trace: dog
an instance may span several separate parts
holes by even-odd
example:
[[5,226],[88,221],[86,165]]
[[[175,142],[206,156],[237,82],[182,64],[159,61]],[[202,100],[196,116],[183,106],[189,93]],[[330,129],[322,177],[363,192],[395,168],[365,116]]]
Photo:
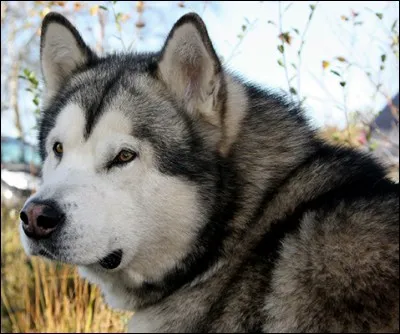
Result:
[[301,107],[283,95],[258,86],[223,67],[200,17],[192,12],[183,16],[174,25],[160,51],[155,53],[118,53],[101,56],[92,51],[72,24],[62,15],[51,12],[42,21],[40,56],[45,89],[38,136],[43,165],[41,187],[26,202],[20,213],[21,240],[27,254],[78,266],[80,275],[100,287],[106,301],[113,308],[136,311],[128,327],[133,332],[399,332],[399,187],[385,177],[385,168],[368,155],[349,148],[334,146],[321,140],[304,115]]

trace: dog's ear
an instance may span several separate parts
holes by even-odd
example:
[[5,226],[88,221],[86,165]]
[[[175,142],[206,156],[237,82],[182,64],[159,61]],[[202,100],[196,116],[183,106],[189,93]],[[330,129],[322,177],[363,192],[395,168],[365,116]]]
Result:
[[47,98],[54,94],[71,74],[77,69],[93,60],[96,56],[85,43],[76,28],[62,15],[54,12],[51,12],[44,17],[41,30],[40,51],[40,55],[42,71],[45,83],[46,93]]
[[193,113],[197,113],[208,122],[216,126],[220,126],[221,118],[219,113],[220,105],[219,101],[222,83],[222,73],[221,64],[217,56],[207,32],[205,25],[202,20],[197,14],[189,13],[180,18],[176,23],[169,34],[161,53],[161,57],[158,66],[158,73],[161,78],[166,84],[170,90],[179,100],[185,104],[186,109]]

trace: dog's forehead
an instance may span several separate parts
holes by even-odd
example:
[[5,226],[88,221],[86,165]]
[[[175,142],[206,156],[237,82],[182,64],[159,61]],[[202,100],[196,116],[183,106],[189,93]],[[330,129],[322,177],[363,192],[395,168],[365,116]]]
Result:
[[85,138],[85,129],[87,121],[85,117],[86,113],[83,107],[76,103],[71,103],[62,109],[58,116],[56,123],[54,127],[49,134],[48,140],[55,140],[63,142],[64,145],[77,148],[82,147],[87,143],[91,145],[101,142],[103,139],[107,139],[118,136],[126,136],[132,134],[132,126],[128,116],[118,109],[108,111],[102,114],[94,126],[90,136]]

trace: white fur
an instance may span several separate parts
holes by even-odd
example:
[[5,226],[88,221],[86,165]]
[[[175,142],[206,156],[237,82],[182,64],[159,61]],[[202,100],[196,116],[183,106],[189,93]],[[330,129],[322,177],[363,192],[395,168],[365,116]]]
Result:
[[[92,281],[100,285],[108,301],[113,307],[133,309],[135,303],[127,297],[123,287],[141,284],[145,280],[156,280],[175,265],[187,253],[200,224],[201,214],[198,209],[198,196],[196,187],[177,178],[161,174],[154,164],[153,153],[150,145],[133,137],[130,133],[130,122],[123,113],[116,111],[108,111],[100,118],[87,142],[83,137],[84,117],[83,112],[77,104],[70,104],[62,110],[57,119],[55,127],[51,131],[46,142],[47,156],[43,170],[43,183],[40,189],[30,200],[39,198],[56,200],[66,212],[67,217],[61,243],[63,261],[82,266],[81,273]],[[138,153],[138,158],[122,168],[117,167],[107,172],[104,167],[108,160],[115,157],[108,152],[113,152],[116,156],[122,148],[130,148]],[[113,270],[106,270],[100,267],[98,261],[116,249],[123,249],[122,265]],[[34,255],[44,247],[40,243],[30,240],[22,233],[23,243],[27,253]],[[51,150],[55,140],[63,143],[64,153],[60,162]]]

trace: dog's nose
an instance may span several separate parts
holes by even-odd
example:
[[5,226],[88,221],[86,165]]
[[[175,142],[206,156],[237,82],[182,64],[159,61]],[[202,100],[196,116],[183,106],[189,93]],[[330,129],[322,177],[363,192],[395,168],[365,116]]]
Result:
[[31,202],[26,204],[20,213],[20,218],[22,221],[22,226],[25,233],[29,238],[36,239],[42,239],[50,236],[51,233],[56,230],[61,223],[64,219],[64,214],[58,209],[56,205],[40,203],[36,202]]

